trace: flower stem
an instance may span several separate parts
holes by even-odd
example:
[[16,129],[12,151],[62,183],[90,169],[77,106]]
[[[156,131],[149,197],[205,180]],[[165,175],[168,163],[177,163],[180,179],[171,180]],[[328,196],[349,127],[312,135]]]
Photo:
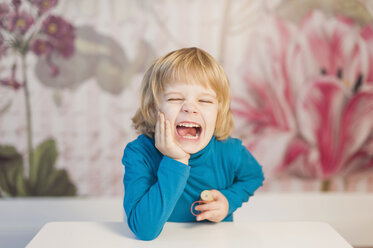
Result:
[[30,97],[27,79],[27,73],[26,58],[25,54],[21,54],[22,64],[22,71],[24,88],[25,100],[26,113],[27,131],[27,144],[28,152],[29,164],[29,168],[32,168],[33,162],[33,152],[32,131],[32,125],[31,110]]
[[321,184],[321,190],[322,192],[326,192],[330,190],[331,183],[330,179],[326,179],[328,180],[323,180]]

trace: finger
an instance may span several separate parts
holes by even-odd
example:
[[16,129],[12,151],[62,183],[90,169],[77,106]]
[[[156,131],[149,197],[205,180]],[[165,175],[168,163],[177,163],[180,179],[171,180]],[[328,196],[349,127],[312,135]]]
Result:
[[169,120],[166,120],[166,129],[165,127],[166,137],[167,141],[170,141],[171,135],[171,124]]
[[160,145],[161,143],[163,147],[165,143],[165,130],[164,119],[164,115],[161,111],[160,116],[160,124],[159,122],[160,135],[159,140],[160,138]]
[[211,193],[214,199],[214,200],[218,200],[221,199],[222,195],[223,194],[219,191],[217,190],[210,190]]
[[206,211],[215,210],[219,209],[219,204],[216,202],[209,202],[211,203],[202,204],[195,207],[196,210],[199,211]]
[[200,218],[202,219],[200,220],[204,220],[204,219],[208,220],[212,222],[219,222],[223,220],[224,218],[224,217],[220,211],[218,210],[214,210],[210,211],[207,211],[202,214],[206,214]]
[[155,127],[155,143],[158,144],[159,144],[160,140],[159,141],[160,133],[160,112],[158,112],[157,117],[157,119]]
[[166,120],[165,125],[166,123],[165,128],[165,137],[167,144],[171,144],[172,142],[172,138],[171,125],[169,120]]
[[214,211],[207,211],[203,212],[196,217],[197,221],[200,221],[213,218],[214,216]]

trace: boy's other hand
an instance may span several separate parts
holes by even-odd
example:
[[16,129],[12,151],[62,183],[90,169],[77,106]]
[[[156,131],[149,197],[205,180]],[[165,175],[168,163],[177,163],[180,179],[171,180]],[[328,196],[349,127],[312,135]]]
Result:
[[197,221],[201,221],[206,219],[213,222],[219,222],[221,221],[227,216],[229,208],[229,204],[227,199],[226,198],[220,191],[216,190],[210,190],[214,199],[213,201],[203,204],[197,206],[194,208],[198,211],[199,211],[203,212],[197,216]]
[[165,120],[164,114],[159,112],[155,129],[155,145],[158,150],[164,155],[174,159],[187,165],[191,154],[186,153],[182,148],[175,143],[173,134],[172,133],[172,128],[169,120]]

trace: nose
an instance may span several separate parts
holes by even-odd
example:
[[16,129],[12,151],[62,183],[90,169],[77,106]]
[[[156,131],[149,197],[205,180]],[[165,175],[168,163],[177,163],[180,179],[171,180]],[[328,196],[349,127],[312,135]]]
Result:
[[195,114],[199,112],[198,111],[195,105],[189,102],[185,102],[182,107],[182,112]]

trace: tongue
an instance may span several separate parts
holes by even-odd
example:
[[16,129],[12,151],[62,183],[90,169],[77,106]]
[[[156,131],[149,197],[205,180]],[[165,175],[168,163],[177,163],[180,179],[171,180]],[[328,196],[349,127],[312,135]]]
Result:
[[196,128],[192,127],[177,127],[177,128],[179,135],[184,136],[188,135],[192,136],[196,136],[197,131]]

